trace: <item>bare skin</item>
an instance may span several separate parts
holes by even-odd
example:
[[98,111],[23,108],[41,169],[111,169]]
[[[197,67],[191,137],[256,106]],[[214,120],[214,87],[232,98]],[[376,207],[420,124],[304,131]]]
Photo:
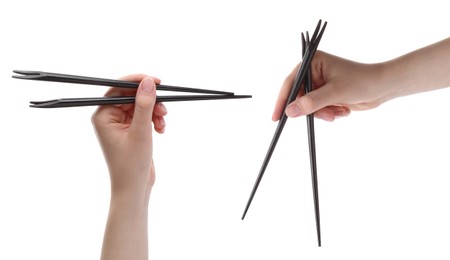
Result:
[[[159,79],[148,77],[144,75],[130,75],[122,79],[132,81],[141,82],[136,94],[136,105],[101,106],[91,117],[109,169],[111,184],[111,195],[110,208],[104,236],[101,259],[148,259],[148,233],[147,229],[149,197],[155,180],[155,173],[153,161],[152,126],[158,133],[163,133],[165,128],[164,116],[167,112],[163,104],[156,103],[155,83],[160,83]],[[128,95],[134,94],[136,90],[111,88],[106,94],[107,96]]]
[[[314,90],[306,95],[300,95],[297,99],[287,106],[286,112],[289,117],[296,117],[314,113],[316,117],[328,121],[332,121],[337,118],[349,115],[351,111],[366,110],[374,108],[394,98],[442,88],[450,86],[450,38],[441,41],[409,53],[389,61],[373,64],[363,64],[348,60],[320,51],[316,53],[311,65]],[[274,122],[278,120],[283,112],[286,101],[292,87],[297,67],[288,76],[282,86],[275,107],[272,118]]]

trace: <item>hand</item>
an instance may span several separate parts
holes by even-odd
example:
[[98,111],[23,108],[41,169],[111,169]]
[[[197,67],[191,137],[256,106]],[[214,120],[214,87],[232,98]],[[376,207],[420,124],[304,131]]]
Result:
[[96,131],[97,137],[102,148],[110,173],[112,194],[132,193],[141,195],[148,198],[155,179],[154,168],[152,156],[152,121],[153,121],[156,132],[163,133],[165,128],[164,116],[167,112],[163,104],[156,103],[156,96],[155,85],[160,83],[159,79],[139,74],[127,76],[121,79],[131,81],[140,82],[138,90],[118,88],[111,88],[106,94],[106,96],[131,96],[136,95],[136,100],[135,104],[129,104],[110,106],[100,106],[91,118]]
[[[287,108],[285,112],[291,117],[296,117],[309,114],[314,113],[315,117],[328,121],[332,121],[337,118],[349,115],[352,110],[365,110],[373,108],[388,100],[387,94],[382,90],[382,86],[377,83],[382,65],[376,64],[366,64],[358,63],[340,58],[321,51],[317,51],[311,63],[312,78],[314,90],[306,95],[300,94]],[[276,121],[280,119],[282,113],[294,81],[299,64],[290,74],[286,79],[283,84],[280,91],[273,114],[272,120]]]
[[129,96],[136,95],[135,104],[129,104],[113,106],[100,106],[92,116],[92,120],[109,169],[111,182],[111,197],[110,208],[104,236],[101,259],[148,259],[148,205],[150,193],[155,180],[154,166],[152,156],[152,121],[157,132],[163,133],[165,125],[163,116],[167,113],[165,107],[161,104],[156,103],[156,90],[155,82],[160,83],[159,79],[148,77],[144,75],[130,75],[122,79],[127,80],[141,82],[137,90],[113,88],[107,92],[105,96]]

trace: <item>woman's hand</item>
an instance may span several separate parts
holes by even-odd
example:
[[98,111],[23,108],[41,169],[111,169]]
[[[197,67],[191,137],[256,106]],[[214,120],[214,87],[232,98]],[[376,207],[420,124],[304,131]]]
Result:
[[408,95],[444,88],[450,86],[450,37],[443,40],[416,50],[388,61],[374,64],[363,64],[337,57],[321,51],[317,51],[311,63],[312,78],[314,91],[310,92],[306,95],[300,94],[295,101],[288,105],[285,111],[285,105],[295,77],[298,67],[293,70],[282,85],[272,118],[276,122],[284,111],[290,118],[314,113],[314,116],[331,122],[336,118],[349,115],[352,110],[365,110],[374,108],[389,100]]
[[106,96],[136,96],[135,104],[129,104],[99,107],[91,118],[109,170],[111,182],[111,197],[110,208],[104,236],[101,259],[148,259],[148,205],[150,193],[155,180],[155,171],[152,157],[153,153],[152,140],[152,127],[159,133],[164,133],[165,123],[163,117],[167,112],[163,104],[156,103],[156,88],[155,83],[160,83],[159,79],[154,78],[143,75],[132,75],[122,78],[125,80],[141,82],[137,90],[113,88],[107,92]]
[[272,118],[275,122],[280,118],[282,113],[286,112],[289,117],[296,117],[313,113],[316,117],[328,121],[332,121],[336,118],[346,116],[350,114],[351,110],[366,110],[376,107],[387,100],[384,94],[377,82],[379,78],[380,66],[376,64],[366,64],[358,63],[325,53],[326,52],[317,51],[311,64],[312,78],[314,89],[306,95],[300,94],[295,101],[288,105],[285,112],[285,105],[293,84],[299,64],[289,75],[282,85]]
[[157,84],[161,81],[156,78],[148,77],[144,75],[130,75],[121,79],[126,80],[140,82],[138,90],[115,88],[111,88],[106,94],[106,96],[131,96],[136,95],[136,103],[111,106],[100,106],[91,118],[96,131],[99,142],[101,146],[109,169],[111,181],[112,194],[121,193],[142,193],[142,195],[148,196],[155,180],[154,169],[152,155],[153,151],[152,144],[152,122],[156,131],[163,134],[165,127],[164,116],[167,112],[163,104],[156,102],[155,82]]

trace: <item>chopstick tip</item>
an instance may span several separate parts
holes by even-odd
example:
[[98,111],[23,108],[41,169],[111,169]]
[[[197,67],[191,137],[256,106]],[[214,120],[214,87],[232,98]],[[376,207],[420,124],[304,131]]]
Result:
[[246,209],[243,214],[241,218],[241,220],[244,220],[247,212],[247,209]]

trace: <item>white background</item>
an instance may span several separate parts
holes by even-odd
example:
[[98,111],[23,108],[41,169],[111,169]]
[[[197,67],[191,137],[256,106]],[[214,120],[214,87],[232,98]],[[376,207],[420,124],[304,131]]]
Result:
[[151,198],[149,226],[151,259],[412,259],[449,259],[450,141],[449,131],[450,88],[397,99],[371,111],[355,112],[349,117],[330,123],[316,121],[317,154],[322,225],[323,247],[317,248],[314,219],[305,118],[289,120],[246,219],[239,220],[276,126],[271,120],[272,109],[281,83],[301,57],[300,32],[313,30],[319,18],[329,23],[319,49],[353,60],[370,63],[387,60],[448,37],[450,20],[444,1],[367,1],[153,1],[7,1],[0,5],[1,46],[0,51],[1,120],[0,139],[0,259],[98,259],[109,203],[109,176],[90,122],[94,107],[44,110],[28,108],[28,101],[66,97],[103,96],[104,87],[23,81],[11,79],[12,69],[35,70],[111,78],[134,73],[145,73],[159,77],[167,84],[233,91],[237,94],[253,94],[253,99],[168,104],[167,129],[164,135],[155,135],[155,156],[157,179]]

